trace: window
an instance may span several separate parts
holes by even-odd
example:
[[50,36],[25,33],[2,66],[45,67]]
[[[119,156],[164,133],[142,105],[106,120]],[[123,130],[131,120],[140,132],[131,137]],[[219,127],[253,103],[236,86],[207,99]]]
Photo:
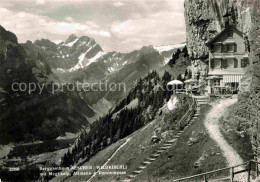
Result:
[[215,43],[213,46],[213,50],[212,48],[213,52],[220,52],[221,47],[219,46],[222,46],[218,43]]
[[227,59],[222,59],[221,62],[221,68],[227,68],[228,64],[227,63]]
[[228,58],[227,61],[227,67],[230,68],[234,68],[234,63],[235,59],[231,58],[232,59]]
[[244,68],[250,65],[249,63],[249,59],[247,58],[245,58],[241,60],[241,68]]
[[224,52],[226,52],[226,46],[222,44],[221,46],[221,50],[222,54]]
[[232,52],[233,50],[233,45],[232,44],[228,44],[227,47],[227,52]]
[[229,30],[228,33],[228,37],[233,37],[233,30]]

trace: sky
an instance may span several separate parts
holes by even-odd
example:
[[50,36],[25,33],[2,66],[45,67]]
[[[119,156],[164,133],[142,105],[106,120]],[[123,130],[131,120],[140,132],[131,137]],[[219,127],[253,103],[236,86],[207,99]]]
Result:
[[141,48],[142,46],[153,45],[157,46],[182,43],[186,41],[185,32],[184,9],[184,0],[69,0],[1,0],[0,5],[0,25],[6,29],[16,34],[20,43],[26,42],[28,40],[34,41],[41,38],[48,39],[56,43],[66,40],[69,35],[74,34],[78,36],[88,36],[94,38],[105,52],[112,51],[129,52],[133,50]]

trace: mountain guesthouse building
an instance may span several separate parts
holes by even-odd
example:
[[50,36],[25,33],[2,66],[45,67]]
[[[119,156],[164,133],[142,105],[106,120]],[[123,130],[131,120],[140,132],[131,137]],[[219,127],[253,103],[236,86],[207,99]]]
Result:
[[231,91],[233,93],[239,90],[240,81],[245,71],[246,67],[252,64],[248,57],[248,52],[247,47],[244,41],[242,32],[234,26],[230,26],[226,28],[212,39],[206,43],[209,49],[209,61],[208,84],[208,93],[217,95],[227,91]]

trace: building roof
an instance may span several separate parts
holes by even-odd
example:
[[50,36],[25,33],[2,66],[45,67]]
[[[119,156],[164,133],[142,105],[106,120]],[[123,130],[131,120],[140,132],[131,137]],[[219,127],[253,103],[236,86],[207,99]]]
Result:
[[206,45],[209,46],[210,45],[215,41],[222,35],[229,30],[233,29],[234,30],[238,33],[238,36],[239,34],[242,38],[243,36],[242,30],[241,32],[240,30],[235,27],[237,26],[231,25],[229,26],[228,27],[224,29],[218,34],[210,40],[206,42]]

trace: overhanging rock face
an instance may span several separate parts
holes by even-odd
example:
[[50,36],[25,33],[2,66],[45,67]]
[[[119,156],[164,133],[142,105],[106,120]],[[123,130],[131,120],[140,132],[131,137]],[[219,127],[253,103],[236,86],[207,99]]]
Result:
[[208,54],[208,49],[205,43],[212,38],[217,34],[223,30],[227,25],[235,25],[247,35],[250,31],[251,27],[251,12],[250,6],[252,6],[252,1],[242,0],[237,3],[227,0],[185,0],[185,16],[186,28],[187,46],[189,54],[197,58],[204,56]]

